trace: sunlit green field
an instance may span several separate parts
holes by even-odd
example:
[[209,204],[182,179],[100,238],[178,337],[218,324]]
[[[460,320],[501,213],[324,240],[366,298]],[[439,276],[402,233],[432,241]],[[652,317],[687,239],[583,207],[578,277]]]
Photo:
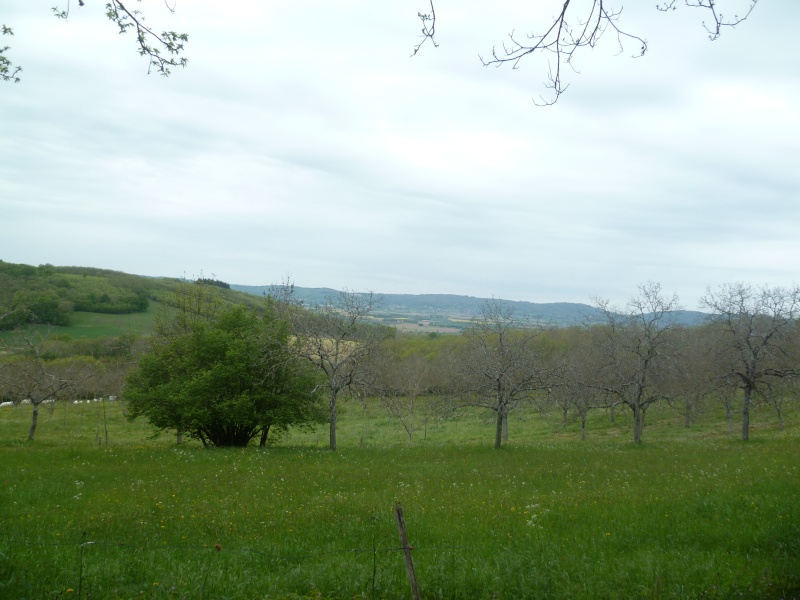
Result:
[[326,451],[327,430],[291,433],[270,449],[206,450],[193,442],[177,448],[171,435],[152,440],[146,422],[126,423],[121,402],[58,405],[52,413],[44,409],[34,443],[25,442],[31,407],[0,408],[0,598],[409,598],[410,594],[392,508],[402,502],[423,598],[800,598],[800,426],[796,413],[788,413],[783,431],[765,408],[756,412],[750,443],[729,437],[724,419],[712,412],[699,424],[686,429],[666,406],[653,410],[640,447],[630,443],[630,416],[621,413],[613,425],[602,412],[593,417],[585,443],[572,424],[563,432],[556,419],[529,412],[511,420],[509,446],[499,451],[491,449],[493,424],[477,412],[420,424],[411,448],[400,425],[375,404],[348,403],[340,419],[339,452]]

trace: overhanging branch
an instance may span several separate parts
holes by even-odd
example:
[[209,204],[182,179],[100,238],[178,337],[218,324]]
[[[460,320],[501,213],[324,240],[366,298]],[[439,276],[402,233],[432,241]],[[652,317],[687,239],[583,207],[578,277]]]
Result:
[[[514,70],[519,67],[523,59],[537,53],[549,54],[546,87],[553,91],[550,99],[540,98],[539,105],[553,105],[569,86],[563,77],[564,66],[568,65],[577,73],[573,60],[579,49],[587,47],[594,48],[604,34],[610,29],[616,37],[619,53],[623,53],[625,44],[635,43],[636,48],[631,57],[637,58],[643,56],[648,50],[647,40],[622,28],[619,23],[623,8],[611,8],[608,0],[594,0],[577,3],[572,0],[564,0],[560,10],[542,34],[529,34],[521,38],[513,30],[501,48],[493,47],[489,58],[479,57],[484,66],[501,66],[509,63]],[[712,41],[719,38],[724,27],[734,27],[747,19],[759,0],[748,0],[747,10],[742,15],[734,14],[733,18],[726,17],[719,9],[717,0],[682,0],[685,6],[707,10],[711,18],[702,22]],[[437,47],[435,40],[436,15],[433,0],[430,0],[430,13],[417,13],[422,22],[422,41],[414,47],[413,57],[429,39]],[[664,12],[677,9],[678,0],[665,0],[655,6],[659,11]]]
[[[188,34],[171,31],[164,31],[159,34],[144,24],[144,17],[138,9],[128,9],[121,0],[111,0],[105,4],[107,18],[117,25],[120,34],[125,34],[131,30],[135,31],[139,54],[149,58],[148,73],[153,69],[165,76],[169,75],[172,67],[186,67],[187,59],[181,55],[188,40]],[[56,18],[67,19],[70,13],[70,5],[68,1],[66,10],[62,10],[57,7],[52,8]],[[165,5],[170,12],[174,12],[174,5],[170,6],[165,0]],[[79,0],[79,6],[84,6],[84,0]]]

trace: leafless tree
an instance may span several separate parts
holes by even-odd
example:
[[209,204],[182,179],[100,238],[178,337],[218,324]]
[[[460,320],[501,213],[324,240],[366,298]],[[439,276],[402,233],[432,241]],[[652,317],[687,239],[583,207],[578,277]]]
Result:
[[0,386],[3,396],[19,404],[30,404],[32,408],[32,418],[27,440],[33,440],[37,429],[40,406],[53,404],[81,385],[93,372],[87,362],[78,358],[60,359],[52,357],[47,333],[40,333],[30,328],[17,330],[13,339],[8,345],[14,355],[4,361],[0,366]]
[[[501,66],[509,63],[516,70],[524,59],[539,54],[549,57],[546,87],[552,90],[552,98],[541,98],[537,104],[546,105],[554,104],[570,84],[564,82],[563,73],[567,65],[575,72],[574,57],[582,48],[594,48],[607,31],[614,36],[620,54],[625,52],[625,42],[635,46],[631,56],[640,58],[648,51],[648,42],[640,35],[629,32],[621,26],[622,6],[615,9],[608,0],[561,0],[559,9],[552,19],[536,33],[532,33],[521,36],[514,31],[509,34],[508,39],[500,48],[494,47],[489,58],[479,57],[484,66]],[[721,12],[718,0],[668,0],[655,6],[661,12],[674,10],[681,4],[706,11],[709,19],[702,22],[711,40],[717,40],[725,27],[734,27],[749,17],[758,0],[745,0],[744,10],[730,18]],[[433,0],[430,0],[430,12],[417,13],[422,23],[421,42],[414,47],[415,55],[427,40],[437,47],[435,38],[437,19]]]
[[763,401],[775,411],[780,429],[784,430],[784,423],[783,419],[785,407],[789,404],[796,402],[800,394],[800,379],[796,376],[782,378],[776,382],[766,387],[760,391],[760,395],[763,396]]
[[558,369],[559,376],[549,390],[549,397],[561,411],[562,428],[566,428],[569,421],[576,419],[581,422],[581,440],[585,440],[588,415],[591,411],[608,406],[607,397],[604,390],[592,385],[593,377],[602,358],[597,349],[591,343],[591,337],[584,331],[576,331],[571,337],[569,345],[560,353]]
[[708,350],[711,345],[714,332],[704,327],[681,328],[676,329],[673,342],[679,349],[675,357],[674,368],[668,372],[668,402],[683,418],[685,427],[691,426],[700,415],[706,410],[708,401],[713,395],[718,393],[717,366]]
[[330,435],[330,450],[337,450],[337,406],[339,394],[365,382],[363,378],[370,373],[367,367],[368,361],[380,342],[381,332],[365,323],[380,300],[373,292],[359,293],[345,290],[329,298],[320,305],[311,307],[307,310],[299,310],[297,306],[286,300],[291,300],[291,288],[280,299],[289,307],[294,337],[293,350],[321,369],[325,376],[329,409]]
[[725,284],[713,292],[710,288],[700,302],[701,306],[710,311],[712,324],[720,333],[716,350],[724,369],[719,376],[724,380],[735,380],[743,393],[742,412],[742,440],[749,440],[750,410],[756,393],[764,395],[770,386],[782,378],[798,375],[798,365],[793,359],[793,345],[797,343],[797,319],[800,315],[800,286],[789,288],[764,286],[759,288],[745,283]]
[[677,296],[666,297],[662,292],[660,284],[649,282],[639,286],[639,294],[630,299],[625,310],[616,309],[605,300],[596,300],[598,307],[604,312],[606,323],[592,327],[593,343],[602,358],[586,384],[606,394],[609,402],[616,400],[632,410],[634,418],[634,442],[640,444],[644,426],[646,412],[651,405],[668,397],[668,371],[673,368],[676,348],[671,339],[677,327],[672,314],[680,308]]
[[462,334],[465,338],[465,349],[458,363],[459,389],[463,404],[483,408],[495,414],[495,436],[494,447],[500,449],[507,434],[509,414],[524,401],[529,400],[535,391],[546,388],[546,374],[540,370],[535,342],[544,329],[540,325],[524,323],[516,320],[513,309],[494,299],[485,302],[479,315],[473,319],[472,325]]
[[419,411],[420,399],[430,391],[430,376],[432,368],[431,363],[419,354],[402,357],[390,352],[385,347],[374,355],[376,359],[370,362],[375,373],[369,390],[370,394],[378,397],[390,416],[398,420],[406,432],[409,446],[413,444],[414,435],[419,424],[425,425],[434,415],[434,411]]

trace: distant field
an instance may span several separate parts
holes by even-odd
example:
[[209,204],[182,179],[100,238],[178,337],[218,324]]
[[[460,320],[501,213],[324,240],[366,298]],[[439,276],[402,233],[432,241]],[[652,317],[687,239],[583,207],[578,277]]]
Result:
[[[73,339],[91,339],[103,337],[115,337],[126,334],[146,334],[150,331],[160,304],[151,300],[146,312],[123,314],[115,314],[80,312],[71,313],[72,324],[68,326],[33,326],[32,328],[47,332],[52,335],[67,336]],[[0,331],[0,338],[9,338],[14,334],[10,331]]]
[[448,327],[433,325],[420,325],[417,323],[393,323],[389,324],[394,327],[399,331],[409,333],[425,334],[430,333],[455,334],[460,333],[462,329],[455,327]]
[[82,338],[92,338],[110,336],[117,336],[129,333],[141,334],[149,331],[152,325],[159,306],[158,302],[151,301],[146,312],[126,314],[110,314],[77,312],[73,314],[73,324],[67,327],[52,328],[59,333],[68,335],[75,339]]
[[30,407],[0,408],[0,598],[410,598],[391,507],[399,500],[403,506],[423,598],[800,598],[800,421],[795,407],[781,430],[768,410],[757,409],[750,443],[728,437],[725,421],[714,410],[699,424],[685,429],[667,407],[654,407],[641,447],[630,443],[631,417],[622,413],[612,425],[604,413],[593,415],[587,441],[581,444],[575,424],[562,431],[557,418],[525,412],[512,419],[508,448],[492,450],[492,422],[475,411],[418,424],[415,447],[408,447],[404,432],[375,401],[364,406],[350,401],[340,416],[339,453],[326,451],[327,429],[291,433],[272,449],[204,450],[196,442],[176,447],[172,435],[151,440],[147,423],[124,421],[124,403],[60,404],[42,415],[36,442],[25,443]]

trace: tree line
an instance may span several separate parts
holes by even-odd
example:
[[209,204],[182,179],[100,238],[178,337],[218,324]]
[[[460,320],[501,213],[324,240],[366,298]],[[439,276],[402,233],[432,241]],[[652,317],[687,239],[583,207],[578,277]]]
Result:
[[740,403],[743,441],[750,438],[750,410],[757,400],[773,406],[781,423],[784,403],[796,399],[800,390],[800,289],[733,284],[707,291],[700,303],[710,314],[706,324],[687,328],[675,318],[680,307],[677,296],[665,294],[658,283],[644,283],[624,307],[616,307],[601,298],[594,301],[604,314],[603,323],[557,329],[515,319],[514,313],[500,301],[489,300],[470,328],[432,362],[421,363],[411,356],[387,363],[416,373],[399,377],[385,366],[372,377],[373,393],[394,404],[390,411],[397,413],[396,397],[407,398],[403,414],[413,420],[412,398],[423,390],[433,390],[445,398],[449,410],[479,406],[495,417],[494,445],[498,449],[508,438],[508,414],[526,404],[561,412],[565,421],[579,418],[584,438],[588,414],[595,410],[615,411],[627,408],[633,416],[633,441],[642,442],[647,411],[656,403],[670,404],[689,424],[711,400],[723,403],[731,431],[736,402]]
[[723,404],[732,433],[734,411],[741,411],[741,439],[750,439],[750,411],[755,401],[772,405],[781,423],[785,404],[798,398],[800,367],[800,289],[732,284],[707,291],[700,304],[711,315],[705,324],[688,328],[677,321],[678,297],[666,294],[658,283],[644,283],[623,308],[598,298],[594,302],[604,315],[603,322],[557,329],[516,317],[512,308],[498,300],[487,300],[462,335],[398,335],[394,329],[369,322],[381,299],[372,293],[341,292],[312,307],[295,300],[291,284],[275,287],[257,308],[225,303],[222,288],[212,282],[182,282],[165,297],[151,335],[75,344],[24,327],[5,341],[7,352],[0,363],[0,397],[6,401],[32,403],[33,415],[29,438],[33,439],[39,407],[66,397],[123,395],[130,419],[145,417],[158,431],[175,431],[210,446],[245,446],[257,440],[262,446],[290,428],[328,424],[330,450],[336,450],[338,407],[344,397],[377,398],[413,442],[416,431],[430,420],[467,409],[479,409],[492,416],[494,445],[498,449],[509,439],[509,416],[525,405],[559,413],[564,422],[579,419],[583,439],[590,412],[629,410],[633,416],[633,441],[642,442],[648,410],[655,404],[668,404],[690,424],[711,401]]

